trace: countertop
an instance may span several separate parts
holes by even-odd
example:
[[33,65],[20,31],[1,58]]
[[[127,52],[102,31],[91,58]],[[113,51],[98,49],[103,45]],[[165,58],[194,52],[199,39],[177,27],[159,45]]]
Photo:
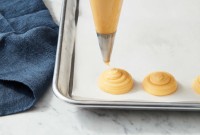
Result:
[[[192,135],[200,133],[200,112],[191,112],[149,111],[116,110],[93,110],[77,108],[62,101],[55,97],[52,91],[52,88],[50,87],[41,100],[30,110],[26,112],[8,116],[0,117],[0,135],[63,135],[126,135],[136,134],[143,135],[161,135],[182,134],[180,135],[188,134]],[[52,15],[57,24],[59,22],[60,11],[62,3],[62,0],[44,0]]]

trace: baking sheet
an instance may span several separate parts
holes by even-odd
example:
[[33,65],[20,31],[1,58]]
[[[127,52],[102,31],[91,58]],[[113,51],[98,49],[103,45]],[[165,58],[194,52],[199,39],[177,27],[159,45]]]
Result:
[[[134,89],[129,93],[121,95],[111,95],[100,90],[97,86],[97,80],[99,76],[107,67],[102,61],[101,55],[92,18],[89,1],[80,1],[79,16],[76,39],[75,50],[74,78],[73,85],[72,96],[81,100],[87,100],[89,99],[107,101],[137,101],[160,102],[200,102],[200,95],[196,94],[191,88],[191,84],[195,77],[200,74],[200,52],[199,54],[200,46],[200,1],[192,0],[191,1],[185,0],[153,0],[149,1],[145,0],[132,1],[128,1],[124,1],[112,56],[111,62],[111,66],[125,69],[133,76],[135,83]],[[142,81],[146,75],[154,71],[166,71],[174,75],[174,76],[178,82],[178,91],[172,95],[161,97],[154,96],[147,93],[142,89],[141,84]]]

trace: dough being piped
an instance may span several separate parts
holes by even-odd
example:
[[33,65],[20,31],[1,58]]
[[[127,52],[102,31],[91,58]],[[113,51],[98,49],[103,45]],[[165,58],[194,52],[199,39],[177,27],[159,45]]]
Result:
[[194,81],[192,85],[192,87],[196,92],[200,94],[200,76],[198,76]]
[[154,72],[145,77],[145,79],[143,81],[143,86],[144,90],[153,95],[159,96],[163,96],[168,95],[174,93],[177,89],[177,84],[175,79],[171,74],[164,72]]
[[98,83],[99,88],[104,91],[111,94],[123,94],[129,92],[133,87],[133,80],[130,74],[124,70],[116,68],[112,68],[112,69],[107,70],[102,73],[99,78]]

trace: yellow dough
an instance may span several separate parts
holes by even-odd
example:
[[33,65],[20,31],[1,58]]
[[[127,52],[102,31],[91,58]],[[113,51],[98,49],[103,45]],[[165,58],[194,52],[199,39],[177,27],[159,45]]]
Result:
[[90,0],[91,7],[94,20],[95,26],[97,33],[106,34],[108,34],[116,32],[118,23],[121,10],[123,2],[123,0]]
[[159,96],[163,96],[171,94],[177,90],[177,84],[175,79],[171,74],[164,72],[154,72],[145,77],[145,79],[143,81],[143,86],[144,90],[153,95]]
[[200,76],[198,76],[194,81],[192,85],[193,88],[196,92],[200,94]]
[[116,68],[112,68],[112,69],[107,70],[102,73],[99,78],[98,83],[99,88],[108,93],[113,94],[123,94],[129,92],[133,87],[133,80],[130,74],[124,70]]

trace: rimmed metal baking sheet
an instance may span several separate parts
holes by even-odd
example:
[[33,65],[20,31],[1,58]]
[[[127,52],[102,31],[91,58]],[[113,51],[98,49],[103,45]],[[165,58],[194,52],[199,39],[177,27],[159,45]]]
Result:
[[75,0],[64,0],[63,2],[63,6],[60,25],[59,38],[57,50],[56,60],[53,81],[53,90],[56,96],[61,99],[71,104],[76,105],[80,107],[101,108],[116,108],[123,109],[121,108],[128,109],[148,109],[171,110],[200,110],[200,104],[196,103],[192,103],[166,102],[144,102],[122,101],[101,101],[97,99],[83,99],[72,97],[71,94],[73,90],[72,88],[73,82],[74,59],[75,53],[74,47],[76,35],[76,22],[78,15],[79,2]]

